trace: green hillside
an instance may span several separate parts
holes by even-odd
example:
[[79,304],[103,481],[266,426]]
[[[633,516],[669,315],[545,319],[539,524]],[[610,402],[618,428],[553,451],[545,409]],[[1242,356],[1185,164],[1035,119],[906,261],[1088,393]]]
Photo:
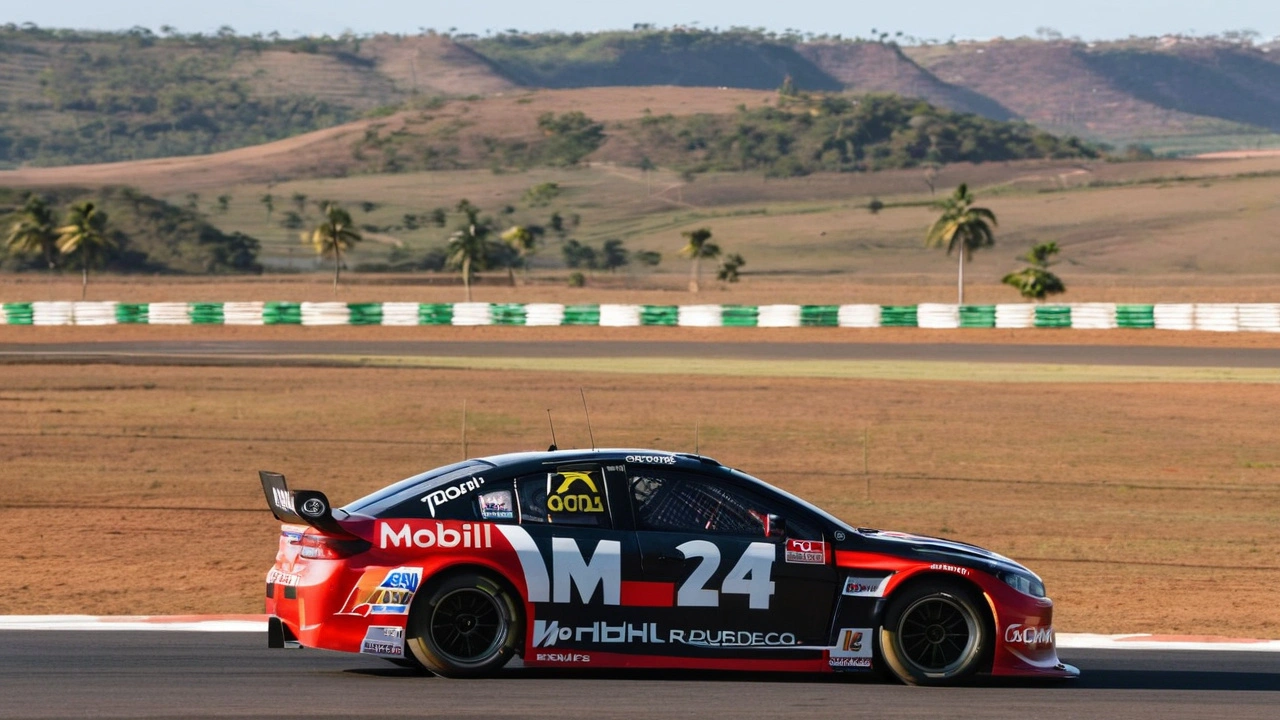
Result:
[[735,115],[649,116],[624,124],[621,129],[651,162],[692,172],[721,171],[762,171],[769,176],[799,176],[817,172],[870,171],[962,162],[975,163],[1028,159],[1098,158],[1100,150],[1073,138],[1062,139],[1021,123],[990,120],[973,114],[951,112],[918,100],[905,99],[895,95],[828,96],[783,98],[779,106],[748,110],[743,108]]
[[232,33],[158,36],[142,28],[124,32],[89,32],[0,25],[0,168],[22,165],[66,165],[197,154],[250,146],[348,122],[383,108],[441,96],[493,92],[512,87],[471,51],[436,35],[407,38],[395,36],[287,39],[237,36]]
[[[107,234],[117,247],[108,256],[104,268],[120,272],[181,273],[217,273],[258,272],[262,269],[256,260],[260,245],[256,239],[238,232],[224,233],[192,209],[179,207],[129,188],[106,188],[94,190],[68,188],[60,190],[40,192],[40,196],[63,218],[72,204],[90,200],[108,215]],[[0,187],[0,268],[15,270],[42,269],[46,267],[40,258],[8,252],[4,244],[26,201],[27,193]]]
[[655,29],[645,26],[627,32],[502,34],[486,38],[426,34],[298,38],[239,36],[228,28],[215,35],[157,34],[142,27],[120,32],[81,31],[0,25],[0,168],[67,165],[199,154],[255,145],[394,111],[435,108],[446,99],[495,96],[519,88],[653,87],[653,114],[679,113],[663,105],[661,86],[722,87],[860,94],[891,94],[922,99],[949,110],[1030,123],[1047,131],[1122,146],[1134,142],[1179,152],[1272,146],[1280,142],[1280,53],[1223,38],[1156,38],[1097,43],[1025,39],[901,46],[889,41],[735,30]]
[[474,42],[472,46],[506,76],[524,86],[553,88],[664,85],[776,89],[789,78],[797,90],[840,91],[845,86],[798,52],[792,45],[769,40],[759,33],[732,31],[721,33],[707,31],[675,30],[656,31],[521,35],[506,34]]
[[666,167],[689,175],[711,171],[759,172],[771,177],[799,176],[817,172],[857,172],[963,162],[977,163],[1025,159],[1098,158],[1100,149],[1074,138],[1061,139],[1024,123],[995,121],[971,114],[951,112],[921,101],[892,95],[797,94],[776,96],[776,102],[758,108],[741,105],[734,112],[681,115],[645,113],[639,117],[604,124],[579,111],[519,117],[516,111],[501,113],[504,134],[496,135],[483,107],[499,100],[470,102],[464,114],[449,104],[391,130],[371,129],[353,150],[355,172],[402,172],[488,168],[497,172],[577,165],[585,161],[613,163],[643,168]]

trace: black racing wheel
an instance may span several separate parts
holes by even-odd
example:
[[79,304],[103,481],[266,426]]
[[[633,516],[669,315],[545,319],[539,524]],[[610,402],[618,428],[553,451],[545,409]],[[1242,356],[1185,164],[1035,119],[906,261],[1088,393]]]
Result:
[[507,663],[522,640],[521,612],[515,597],[504,585],[487,575],[473,572],[465,572],[450,576],[428,588],[415,599],[407,630],[407,644],[414,657],[431,672],[446,677],[474,677],[492,674]]
[[897,593],[891,598],[881,630],[881,652],[885,665],[902,682],[913,685],[939,685],[956,684],[979,671],[991,643],[991,631],[972,590],[962,583],[943,579],[915,585]]

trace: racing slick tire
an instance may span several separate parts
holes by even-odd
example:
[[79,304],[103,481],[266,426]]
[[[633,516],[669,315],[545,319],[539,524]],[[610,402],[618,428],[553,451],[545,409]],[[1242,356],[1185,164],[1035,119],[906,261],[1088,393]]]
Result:
[[902,682],[911,685],[947,685],[959,683],[979,670],[990,650],[992,632],[972,590],[962,583],[943,579],[930,581],[900,590],[890,600],[880,632],[881,655],[887,669]]
[[406,640],[414,658],[428,670],[443,677],[458,678],[491,675],[505,665],[515,652],[523,637],[521,615],[516,598],[503,584],[486,574],[468,571],[451,575],[431,586],[415,600],[408,622]]

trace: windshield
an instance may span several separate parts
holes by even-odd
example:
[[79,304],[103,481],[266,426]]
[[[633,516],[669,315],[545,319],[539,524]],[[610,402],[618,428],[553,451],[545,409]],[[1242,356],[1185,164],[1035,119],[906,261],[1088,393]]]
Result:
[[378,512],[401,501],[406,496],[496,467],[492,463],[472,459],[434,469],[411,477],[388,486],[346,505],[342,509],[349,513],[376,516]]

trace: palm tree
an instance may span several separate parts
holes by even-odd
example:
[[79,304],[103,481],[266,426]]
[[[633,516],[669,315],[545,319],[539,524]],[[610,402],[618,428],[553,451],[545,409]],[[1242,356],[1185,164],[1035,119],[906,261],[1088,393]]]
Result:
[[52,271],[57,265],[57,244],[59,233],[55,211],[41,198],[33,195],[28,198],[16,221],[11,227],[5,244],[10,251],[27,254],[40,254]]
[[717,279],[723,282],[734,283],[738,282],[740,275],[739,271],[746,263],[745,259],[738,253],[732,253],[727,255],[720,265],[717,274]]
[[471,284],[471,274],[476,269],[483,269],[487,262],[489,247],[488,235],[492,232],[489,222],[479,219],[479,209],[464,199],[458,203],[457,210],[465,214],[466,219],[460,228],[449,239],[447,261],[450,267],[461,270],[463,277],[467,303],[472,301]]
[[700,261],[704,258],[713,259],[719,256],[720,248],[715,243],[709,242],[712,232],[707,228],[701,228],[685,232],[681,234],[688,242],[680,252],[683,257],[692,259],[693,263],[691,268],[690,291],[694,293],[699,293]]
[[110,250],[115,248],[116,244],[108,237],[106,227],[108,218],[106,213],[98,209],[93,202],[86,201],[72,206],[67,218],[67,224],[58,228],[57,248],[59,253],[78,263],[82,270],[82,301],[87,293],[87,276],[89,267],[101,264]]
[[964,305],[964,262],[976,249],[993,246],[994,242],[992,227],[998,224],[995,215],[987,208],[973,207],[974,196],[969,192],[966,184],[961,184],[943,204],[943,213],[927,232],[926,247],[946,246],[948,255],[955,249],[959,256],[958,305]]
[[1048,295],[1062,293],[1066,290],[1065,283],[1047,268],[1055,264],[1049,259],[1060,251],[1055,241],[1035,245],[1021,259],[1028,263],[1028,267],[1016,272],[1007,274],[1002,280],[1004,284],[1012,286],[1019,291],[1024,298],[1041,301]]
[[324,220],[307,235],[303,235],[303,241],[311,243],[318,254],[326,258],[333,257],[335,264],[334,283],[333,287],[335,296],[338,288],[343,253],[350,251],[354,244],[362,240],[362,235],[354,227],[350,214],[335,203],[327,203],[323,209]]
[[[527,277],[528,265],[528,258],[536,252],[538,239],[543,235],[544,231],[542,227],[535,225],[524,226],[520,225],[514,225],[500,235],[501,239],[514,250],[517,263],[523,267]],[[508,266],[510,285],[515,286],[513,267],[516,263],[512,263]]]

